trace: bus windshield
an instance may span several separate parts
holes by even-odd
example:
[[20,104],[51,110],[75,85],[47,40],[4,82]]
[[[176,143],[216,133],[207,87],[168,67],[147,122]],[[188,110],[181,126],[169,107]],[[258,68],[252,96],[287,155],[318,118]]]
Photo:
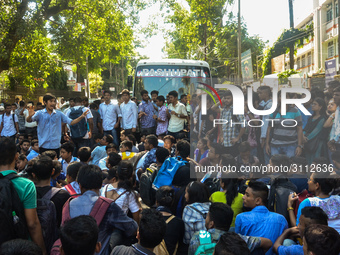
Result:
[[183,94],[188,94],[192,91],[196,91],[198,83],[203,83],[211,85],[210,71],[209,68],[201,66],[193,66],[177,65],[179,66],[171,65],[143,65],[136,68],[135,82],[134,87],[134,94],[139,100],[141,97],[140,92],[145,89],[150,93],[154,90],[158,91],[160,95],[166,96],[170,91],[174,90],[178,92],[179,97]]

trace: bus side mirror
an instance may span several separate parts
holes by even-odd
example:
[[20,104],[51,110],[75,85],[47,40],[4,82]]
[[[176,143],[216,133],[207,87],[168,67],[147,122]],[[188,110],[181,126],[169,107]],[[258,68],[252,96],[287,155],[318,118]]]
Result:
[[127,81],[127,87],[130,91],[132,89],[133,77],[134,76],[128,76]]

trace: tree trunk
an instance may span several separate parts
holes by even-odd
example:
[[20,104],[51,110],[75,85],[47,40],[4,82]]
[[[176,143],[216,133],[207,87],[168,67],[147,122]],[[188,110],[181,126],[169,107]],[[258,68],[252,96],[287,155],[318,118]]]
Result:
[[[289,2],[289,8],[290,24],[290,28],[294,28],[294,24],[293,7],[293,0],[288,0]],[[290,47],[290,69],[294,69],[294,63],[295,65],[294,56],[294,43],[292,43],[292,45]]]

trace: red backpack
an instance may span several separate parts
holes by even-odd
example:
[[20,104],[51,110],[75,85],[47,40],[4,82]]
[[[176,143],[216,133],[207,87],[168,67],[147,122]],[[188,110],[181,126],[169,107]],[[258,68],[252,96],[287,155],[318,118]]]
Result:
[[[110,204],[114,202],[113,200],[103,197],[99,196],[99,197],[91,211],[89,215],[93,217],[96,221],[98,226],[99,226],[105,215],[108,208],[109,208]],[[70,202],[73,198],[72,197],[68,199],[63,208],[61,225],[64,225],[65,222],[71,219],[70,214]],[[60,255],[61,240],[59,238],[53,245],[50,255]]]
[[75,190],[71,184],[67,184],[65,187],[66,190],[70,195],[71,196],[74,198],[81,196],[81,194],[78,194]]

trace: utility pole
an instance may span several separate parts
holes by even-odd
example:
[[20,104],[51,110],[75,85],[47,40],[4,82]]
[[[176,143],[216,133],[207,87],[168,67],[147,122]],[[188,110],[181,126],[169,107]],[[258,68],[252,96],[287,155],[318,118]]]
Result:
[[[288,0],[289,2],[289,7],[290,23],[290,28],[294,28],[294,24],[293,7],[293,0]],[[290,51],[290,56],[289,54],[290,62],[290,69],[294,69],[294,42],[291,42]]]
[[238,84],[241,85],[242,83],[241,65],[241,15],[240,10],[241,12],[240,3],[241,5],[241,0],[238,0]]

